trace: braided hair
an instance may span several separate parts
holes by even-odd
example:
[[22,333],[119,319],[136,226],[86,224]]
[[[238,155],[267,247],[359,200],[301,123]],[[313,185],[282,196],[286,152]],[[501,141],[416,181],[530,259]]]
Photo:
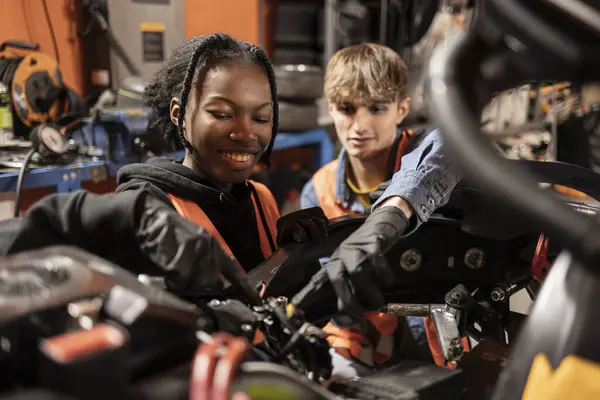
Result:
[[[184,149],[190,153],[194,151],[190,142],[185,138],[183,126],[190,93],[201,71],[209,67],[232,61],[248,61],[262,69],[268,78],[272,99],[272,137],[266,151],[264,161],[268,161],[278,129],[278,108],[276,84],[272,65],[262,48],[245,41],[233,38],[227,34],[219,33],[192,37],[185,40],[174,50],[171,56],[154,76],[147,86],[144,95],[145,106],[152,109],[152,115],[149,125],[149,130],[160,132],[165,140],[176,150]],[[181,102],[177,127],[172,122],[170,116],[170,102],[173,97],[178,97]]]

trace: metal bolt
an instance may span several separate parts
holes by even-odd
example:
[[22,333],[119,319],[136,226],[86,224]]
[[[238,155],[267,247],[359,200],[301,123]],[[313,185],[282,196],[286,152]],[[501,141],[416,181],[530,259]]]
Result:
[[401,256],[400,262],[401,268],[408,272],[412,272],[417,270],[421,265],[422,257],[418,250],[414,249],[409,249],[404,252]]
[[464,261],[466,266],[473,269],[477,269],[483,267],[485,264],[485,253],[482,249],[474,247],[468,250],[465,255]]
[[496,302],[502,301],[505,299],[506,295],[505,291],[502,288],[498,287],[496,288],[494,288],[491,293],[491,299]]
[[459,338],[453,338],[450,342],[450,351],[453,356],[458,356],[464,353],[464,349],[463,345]]
[[287,297],[283,296],[279,296],[281,297],[277,297],[276,302],[285,308],[287,305],[288,301]]
[[242,330],[246,332],[248,332],[252,331],[252,326],[249,324],[242,324],[241,327]]

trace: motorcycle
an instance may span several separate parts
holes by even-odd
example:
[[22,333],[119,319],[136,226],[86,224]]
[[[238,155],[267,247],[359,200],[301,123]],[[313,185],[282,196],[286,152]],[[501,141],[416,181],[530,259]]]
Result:
[[[418,230],[400,240],[386,255],[387,262],[394,267],[395,283],[385,290],[386,307],[382,311],[399,316],[423,316],[433,318],[445,360],[458,368],[450,370],[410,359],[363,378],[322,386],[331,376],[331,355],[322,326],[336,314],[336,296],[331,287],[315,292],[310,305],[291,313],[289,300],[322,270],[318,259],[329,256],[367,217],[351,215],[331,221],[326,241],[319,245],[304,243],[283,247],[245,277],[252,287],[262,287],[262,304],[252,304],[226,289],[221,297],[183,299],[168,291],[161,277],[138,276],[93,255],[72,247],[52,247],[13,255],[0,260],[0,342],[1,394],[16,396],[64,396],[77,399],[116,398],[227,398],[231,392],[249,393],[252,399],[266,398],[275,391],[282,397],[326,399],[341,398],[378,399],[415,398],[458,399],[483,398],[490,393],[527,316],[510,310],[510,297],[524,288],[534,300],[550,268],[543,261],[551,260],[561,251],[553,246],[539,247],[539,233],[497,212],[494,201],[477,189],[468,186],[457,188],[450,202]],[[528,169],[551,173],[551,183],[568,184],[599,198],[600,176],[578,167],[560,163],[525,162]],[[587,214],[599,214],[600,207],[574,202],[570,206]],[[459,343],[464,335],[481,342],[468,353]],[[559,257],[552,269],[562,269],[566,259]],[[219,393],[220,397],[202,397],[198,393]],[[542,273],[538,265],[549,269]]]
[[[480,0],[473,29],[447,39],[431,60],[428,86],[430,106],[457,159],[466,169],[468,186],[457,191],[449,205],[415,232],[401,239],[386,255],[396,277],[384,295],[389,304],[382,311],[401,315],[421,315],[433,318],[444,357],[456,370],[408,360],[362,378],[325,385],[331,374],[331,353],[321,326],[335,314],[336,299],[331,288],[315,292],[312,303],[297,311],[288,300],[322,270],[317,259],[329,255],[365,218],[349,217],[332,222],[327,240],[323,245],[301,244],[280,249],[245,278],[262,289],[262,301],[252,305],[226,290],[221,297],[183,299],[169,292],[160,277],[136,276],[97,257],[72,248],[56,247],[17,254],[0,260],[0,394],[3,398],[34,399],[158,398],[225,399],[234,394],[242,398],[371,399],[470,399],[559,398],[568,390],[568,397],[599,392],[590,381],[575,380],[595,373],[599,359],[595,340],[599,330],[593,307],[600,298],[597,264],[600,249],[595,242],[600,235],[597,206],[563,201],[540,190],[537,181],[570,186],[598,199],[598,176],[568,164],[501,161],[480,135],[478,111],[492,93],[524,79],[593,80],[600,64],[597,48],[600,27],[590,15],[599,15],[598,11],[577,1],[564,5],[545,1]],[[510,296],[524,288],[535,301],[528,317],[510,311]],[[467,353],[456,341],[466,334],[481,342]],[[552,375],[553,368],[568,372]]]

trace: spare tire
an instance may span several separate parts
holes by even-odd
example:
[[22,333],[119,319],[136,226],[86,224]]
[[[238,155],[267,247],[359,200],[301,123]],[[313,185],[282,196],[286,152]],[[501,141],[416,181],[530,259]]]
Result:
[[303,105],[284,102],[280,102],[279,107],[279,132],[286,132],[303,131],[315,128],[318,126],[319,109],[316,104]]
[[317,22],[317,11],[319,8],[313,4],[295,4],[278,4],[276,7],[276,22],[274,38],[276,45],[291,46],[303,46],[310,47],[314,46],[316,42]]
[[315,66],[303,65],[281,65],[274,68],[278,94],[280,98],[284,100],[288,99],[293,100],[314,100],[322,96],[323,92],[323,72],[321,68]]
[[321,54],[318,50],[299,48],[300,49],[292,48],[278,48],[276,47],[272,61],[274,65],[290,65],[299,64],[316,66],[321,64]]

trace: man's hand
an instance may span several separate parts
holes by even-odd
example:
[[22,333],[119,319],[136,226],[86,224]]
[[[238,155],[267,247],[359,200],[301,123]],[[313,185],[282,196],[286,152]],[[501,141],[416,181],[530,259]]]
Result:
[[390,207],[395,207],[401,210],[410,221],[414,212],[412,207],[406,200],[399,196],[392,196],[383,201],[377,208]]
[[313,207],[296,211],[282,216],[277,222],[277,243],[279,247],[285,246],[287,244],[294,242],[317,241],[321,243],[327,235],[327,230],[328,220],[323,211],[320,207]]
[[308,285],[292,299],[292,303],[302,309],[304,301],[310,302],[310,294],[322,287],[326,281],[330,281],[338,297],[338,307],[339,311],[358,319],[362,317],[365,308],[377,309],[385,303],[379,287],[393,283],[394,276],[385,259],[385,254],[405,232],[409,225],[408,219],[402,210],[396,207],[380,207],[371,214],[360,228],[347,238],[333,254],[328,264],[316,274]]

